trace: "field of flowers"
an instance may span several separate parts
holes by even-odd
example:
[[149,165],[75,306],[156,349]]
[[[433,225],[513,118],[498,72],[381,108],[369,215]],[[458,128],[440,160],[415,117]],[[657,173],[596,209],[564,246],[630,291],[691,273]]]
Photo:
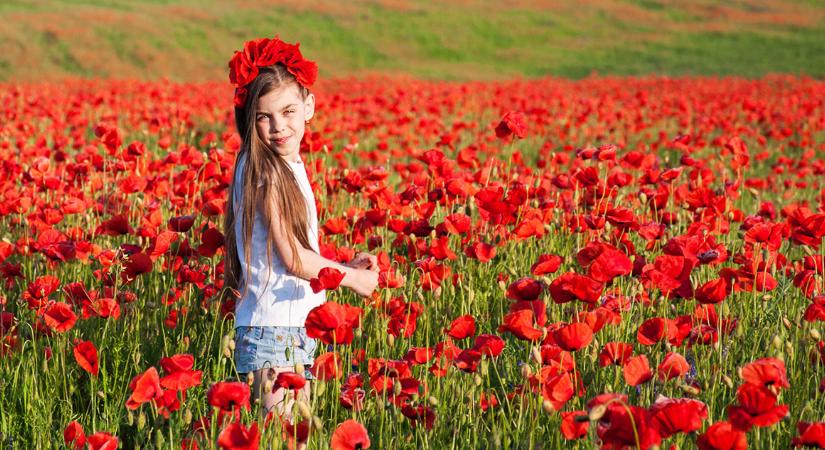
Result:
[[[317,356],[312,402],[298,404],[295,423],[259,422],[249,403],[249,386],[233,371],[233,302],[222,287],[222,211],[239,141],[234,131],[228,83],[185,84],[101,81],[0,85],[0,159],[6,176],[0,182],[0,274],[5,285],[0,300],[0,448],[254,448],[272,441],[274,449],[306,441],[309,448],[443,449],[448,448],[635,448],[772,449],[800,445],[825,447],[825,247],[825,81],[776,76],[754,80],[730,78],[590,78],[578,81],[547,79],[481,83],[424,82],[405,78],[325,81],[317,88],[318,111],[302,146],[319,205],[323,255],[345,262],[358,250],[380,255],[382,288],[369,300],[343,290],[328,290],[328,303],[310,313],[307,330],[325,342]],[[294,387],[304,380],[279,377],[274,384]]]

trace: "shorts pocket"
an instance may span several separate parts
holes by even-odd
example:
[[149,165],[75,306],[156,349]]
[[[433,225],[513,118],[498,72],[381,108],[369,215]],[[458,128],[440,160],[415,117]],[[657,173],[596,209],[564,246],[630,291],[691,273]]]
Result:
[[234,357],[237,373],[246,373],[256,369],[256,362],[262,330],[260,327],[240,327],[236,329],[236,335],[235,339],[236,343]]

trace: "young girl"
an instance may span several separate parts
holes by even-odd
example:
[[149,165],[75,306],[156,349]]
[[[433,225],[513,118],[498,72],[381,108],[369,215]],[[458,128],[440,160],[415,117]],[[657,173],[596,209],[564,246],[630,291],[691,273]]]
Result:
[[[277,38],[247,41],[242,52],[236,52],[229,64],[231,81],[235,87],[235,121],[242,143],[236,159],[224,223],[226,240],[225,285],[241,292],[235,306],[235,362],[237,371],[245,381],[252,376],[252,401],[260,401],[263,417],[272,411],[290,422],[293,401],[281,388],[272,388],[279,373],[296,371],[311,380],[308,368],[312,365],[316,343],[306,335],[305,320],[310,310],[325,301],[325,292],[313,293],[308,280],[317,276],[321,268],[332,267],[346,274],[341,284],[364,296],[370,296],[378,284],[377,257],[362,252],[346,266],[320,256],[318,241],[318,222],[315,200],[299,151],[306,125],[314,115],[315,97],[308,89],[315,81],[317,68],[314,62],[303,59],[297,45],[288,44]],[[308,381],[299,396],[309,399],[310,390]]]

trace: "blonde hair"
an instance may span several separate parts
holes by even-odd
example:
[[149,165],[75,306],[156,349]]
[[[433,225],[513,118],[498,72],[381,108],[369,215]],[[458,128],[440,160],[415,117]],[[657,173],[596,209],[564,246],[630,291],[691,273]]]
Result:
[[[257,106],[259,98],[274,90],[295,83],[303,100],[309,95],[309,90],[297,83],[294,76],[280,63],[271,66],[261,67],[257,76],[247,87],[248,91],[244,105],[235,108],[235,120],[237,129],[242,141],[233,169],[233,176],[229,188],[229,196],[224,217],[225,252],[224,267],[224,286],[237,290],[241,282],[242,269],[234,229],[236,218],[234,208],[235,171],[241,158],[246,154],[247,160],[239,180],[241,185],[242,221],[241,237],[247,268],[251,260],[251,242],[255,214],[258,209],[264,224],[272,224],[277,212],[292,252],[292,265],[295,271],[302,271],[302,265],[298,255],[296,241],[304,248],[312,250],[307,233],[308,219],[306,202],[296,178],[287,162],[259,136],[255,123]],[[266,247],[267,261],[272,262],[272,247],[274,240],[272,230],[268,229]],[[244,291],[241,298],[246,294],[248,284],[244,281]]]

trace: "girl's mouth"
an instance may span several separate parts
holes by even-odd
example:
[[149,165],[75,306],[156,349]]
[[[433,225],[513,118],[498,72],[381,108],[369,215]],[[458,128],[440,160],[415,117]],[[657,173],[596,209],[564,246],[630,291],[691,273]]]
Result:
[[286,143],[291,137],[292,136],[286,136],[286,137],[275,139],[271,141],[277,145],[282,145]]

